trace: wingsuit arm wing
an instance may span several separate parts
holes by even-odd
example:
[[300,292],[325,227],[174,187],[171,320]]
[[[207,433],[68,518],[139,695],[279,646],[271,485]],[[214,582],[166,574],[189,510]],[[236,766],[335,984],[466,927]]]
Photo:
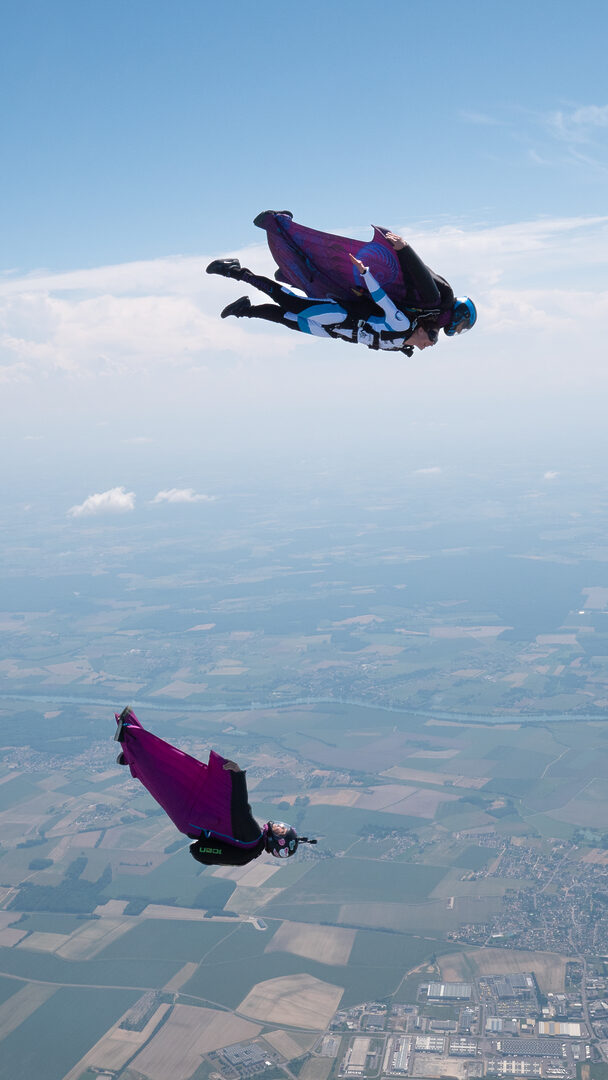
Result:
[[261,835],[260,826],[253,816],[248,800],[248,795],[245,770],[231,771],[232,786],[231,803],[231,814],[235,839],[247,843],[257,840]]
[[263,835],[259,825],[253,816],[249,805],[245,771],[241,770],[236,763],[225,759],[211,750],[209,764],[217,782],[229,787],[230,835],[218,833],[217,829],[203,830],[199,839],[190,845],[190,852],[197,861],[206,864],[244,865],[261,854],[264,849]]
[[398,249],[396,253],[406,287],[411,284],[416,300],[417,306],[428,308],[436,308],[441,306],[441,294],[433,273],[409,244],[405,243],[404,247]]

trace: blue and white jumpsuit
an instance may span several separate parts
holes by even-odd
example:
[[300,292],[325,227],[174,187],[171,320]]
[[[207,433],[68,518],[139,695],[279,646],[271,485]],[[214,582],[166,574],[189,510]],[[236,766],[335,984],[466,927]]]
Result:
[[382,311],[382,315],[371,315],[363,319],[352,313],[336,301],[329,299],[302,297],[276,282],[244,269],[238,278],[268,294],[276,303],[253,306],[239,313],[240,317],[256,318],[283,324],[291,329],[319,337],[328,337],[365,345],[370,348],[394,351],[402,351],[417,324],[399,310],[366,267],[362,276],[372,300]]

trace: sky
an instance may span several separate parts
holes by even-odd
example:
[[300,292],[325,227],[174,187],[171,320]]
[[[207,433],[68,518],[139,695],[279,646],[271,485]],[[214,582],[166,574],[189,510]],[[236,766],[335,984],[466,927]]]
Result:
[[[602,0],[582,0],[574,9],[557,0],[416,3],[392,0],[376,5],[353,0],[291,4],[195,0],[3,0],[0,42],[0,147],[0,410],[2,456],[11,463],[7,488],[15,505],[46,496],[68,520],[92,497],[87,514],[129,513],[130,492],[205,494],[225,466],[269,475],[292,461],[388,462],[401,454],[412,470],[454,467],[456,462],[531,459],[544,475],[605,456],[606,340],[608,329],[608,90],[604,73],[608,9]],[[252,218],[265,209],[289,209],[305,225],[365,238],[373,221],[403,233],[427,262],[479,306],[475,331],[407,359],[342,343],[313,341],[279,327],[218,318],[220,309],[238,294],[234,284],[203,274],[209,258],[233,254],[258,271],[273,273],[273,263]],[[188,495],[161,498],[167,510]]]

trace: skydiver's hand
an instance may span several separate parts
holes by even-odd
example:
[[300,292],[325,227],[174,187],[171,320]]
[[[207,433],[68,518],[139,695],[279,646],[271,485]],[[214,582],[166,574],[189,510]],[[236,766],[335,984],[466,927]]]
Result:
[[237,763],[233,761],[226,761],[223,766],[223,769],[226,770],[236,772],[240,772],[241,770]]
[[369,268],[364,265],[361,260],[357,259],[356,257],[349,253],[349,256],[354,265],[356,266],[359,271],[362,276],[367,272]]
[[395,250],[400,250],[404,248],[406,244],[402,237],[398,235],[391,232],[386,232],[385,237],[391,244]]

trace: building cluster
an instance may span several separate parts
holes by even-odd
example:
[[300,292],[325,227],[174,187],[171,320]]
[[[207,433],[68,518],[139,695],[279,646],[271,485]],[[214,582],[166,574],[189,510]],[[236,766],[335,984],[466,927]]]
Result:
[[[538,845],[503,842],[498,860],[493,860],[489,868],[466,873],[467,880],[495,877],[514,880],[514,888],[506,891],[501,909],[490,921],[477,924],[464,924],[447,934],[451,939],[474,945],[501,945],[533,951],[549,951],[583,955],[601,955],[608,952],[608,864],[601,859],[579,859],[575,845],[565,842],[555,843],[550,851],[539,849]],[[481,846],[495,845],[496,839],[486,834],[474,837]],[[532,882],[523,888],[515,884],[523,881]]]
[[337,1068],[339,1077],[456,1077],[462,1080],[487,1076],[539,1077],[548,1080],[574,1080],[578,1064],[598,1058],[596,1031],[584,1020],[579,991],[542,996],[532,972],[480,976],[474,983],[426,982],[419,985],[416,1006],[367,1003],[336,1014],[332,1022],[333,1033],[343,1032]]
[[207,1056],[217,1074],[229,1080],[239,1080],[262,1073],[280,1062],[281,1058],[268,1044],[255,1040],[247,1042],[236,1044],[211,1053]]

